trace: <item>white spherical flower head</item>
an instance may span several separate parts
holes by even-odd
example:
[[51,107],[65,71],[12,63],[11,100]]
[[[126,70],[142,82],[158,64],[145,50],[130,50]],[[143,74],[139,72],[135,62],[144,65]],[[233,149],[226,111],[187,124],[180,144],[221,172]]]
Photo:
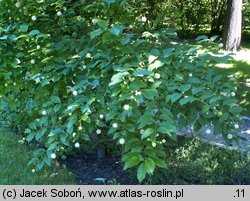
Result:
[[81,21],[82,17],[81,19],[81,16],[77,16],[77,20],[80,21]]
[[42,115],[46,115],[47,114],[46,110],[43,110],[42,113]]
[[34,169],[32,169],[32,173],[35,173],[36,170]]
[[144,129],[141,129],[140,132],[140,134],[143,134],[144,133]]
[[31,61],[31,64],[35,64],[35,60],[33,58]]
[[97,129],[96,132],[96,134],[99,134],[97,135],[101,134],[101,130],[99,129]]
[[61,10],[60,12],[59,10],[57,13],[57,16],[61,16],[62,14]]
[[73,90],[73,95],[76,96],[77,96],[78,92],[75,90],[74,92]]
[[50,157],[52,158],[50,159],[55,159],[56,158],[56,154],[54,153],[52,153]]
[[233,137],[233,135],[232,134],[228,134],[227,137],[228,139],[232,139]]
[[118,124],[117,123],[113,123],[112,126],[114,128],[118,128]]
[[75,131],[72,135],[74,138],[76,135]]
[[32,21],[36,21],[37,19],[37,17],[35,16],[33,16],[31,17]]
[[141,91],[136,91],[135,93],[136,97],[137,95],[141,95]]
[[231,96],[235,97],[233,96],[235,96],[235,92],[231,92]]
[[122,138],[119,140],[119,144],[123,145],[124,143],[125,145],[125,140],[126,139]]
[[72,116],[72,113],[71,112],[67,115]]
[[130,107],[130,106],[126,104],[126,105],[123,106],[123,109],[126,111],[128,111]]
[[39,45],[38,44],[36,48],[39,49],[42,47]]
[[80,143],[78,142],[77,142],[74,144],[75,148],[79,148],[80,147]]
[[158,145],[154,142],[152,142],[152,147],[156,147]]
[[237,125],[236,123],[234,126],[235,129],[238,129],[239,127],[238,123]]
[[83,129],[82,126],[79,126],[78,129],[80,131]]
[[96,19],[92,19],[91,22],[92,20],[93,25],[96,25],[97,21]]
[[87,53],[85,57],[87,58],[91,58],[91,54],[89,53]]
[[101,113],[99,116],[100,119],[103,119],[104,117],[103,113],[102,115]]
[[141,19],[142,22],[146,22],[147,20],[147,19],[144,15]]
[[187,76],[192,77],[193,76],[192,73],[188,73],[190,74]]
[[160,79],[161,75],[159,73],[155,73],[154,75],[155,79]]
[[205,133],[206,131],[206,134],[211,134],[211,130],[210,129],[206,129]]
[[223,47],[223,43],[219,43],[218,47],[219,45],[219,48],[221,48]]
[[167,142],[166,141],[164,138],[162,141],[163,144]]
[[20,4],[22,3],[18,2],[14,5],[18,8],[22,5]]

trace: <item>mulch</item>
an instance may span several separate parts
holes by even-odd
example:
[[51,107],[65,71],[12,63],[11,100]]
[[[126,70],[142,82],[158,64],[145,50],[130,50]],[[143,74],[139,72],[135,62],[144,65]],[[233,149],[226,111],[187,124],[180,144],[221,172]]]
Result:
[[[95,185],[110,184],[133,185],[137,185],[138,183],[135,177],[133,179],[129,171],[123,171],[123,166],[120,158],[116,157],[108,156],[102,159],[98,159],[95,154],[77,153],[79,154],[67,156],[65,163],[69,170],[73,172],[76,180],[78,184],[85,185]],[[113,183],[109,182],[113,180]]]

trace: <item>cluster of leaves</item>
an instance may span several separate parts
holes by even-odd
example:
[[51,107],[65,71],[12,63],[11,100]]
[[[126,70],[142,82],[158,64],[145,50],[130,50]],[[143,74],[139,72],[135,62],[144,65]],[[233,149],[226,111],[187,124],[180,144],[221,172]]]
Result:
[[21,131],[26,138],[27,142],[38,141],[44,146],[35,152],[30,164],[35,164],[40,170],[45,164],[49,165],[62,152],[72,146],[78,147],[88,141],[94,141],[109,138],[113,139],[113,150],[122,145],[124,169],[137,167],[137,180],[141,181],[149,174],[153,174],[156,167],[166,168],[166,155],[164,144],[166,140],[175,140],[178,129],[192,124],[195,131],[207,124],[213,123],[216,133],[222,133],[225,137],[230,133],[234,134],[234,125],[238,123],[241,110],[234,96],[236,92],[233,83],[213,70],[213,66],[219,62],[223,62],[229,58],[214,51],[204,50],[202,45],[212,45],[215,38],[209,39],[202,37],[197,39],[197,45],[175,42],[176,34],[165,29],[156,32],[145,30],[145,16],[134,12],[136,8],[133,1],[119,0],[75,1],[71,0],[45,1],[22,0],[12,1],[0,1],[0,18],[3,19],[0,25],[0,59],[1,67],[0,82],[1,104],[9,106],[2,109],[11,125]]
[[168,170],[163,171],[159,170],[151,177],[144,181],[148,184],[156,184],[181,185],[185,184],[214,185],[214,184],[233,185],[239,184],[239,177],[241,184],[249,184],[250,180],[250,172],[248,171],[244,172],[244,173],[240,179],[240,173],[243,169],[249,160],[249,156],[246,155],[236,150],[232,150],[216,147],[218,146],[212,146],[196,138],[191,139],[186,139],[182,140],[179,144],[168,144],[167,150],[169,154],[168,155],[169,165]]

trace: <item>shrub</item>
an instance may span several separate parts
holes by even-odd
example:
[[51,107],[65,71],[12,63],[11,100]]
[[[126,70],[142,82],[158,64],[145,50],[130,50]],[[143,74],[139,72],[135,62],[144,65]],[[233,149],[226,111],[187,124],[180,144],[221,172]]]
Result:
[[30,164],[35,164],[40,170],[45,164],[50,165],[53,159],[57,158],[60,153],[77,143],[83,147],[87,140],[95,144],[107,139],[112,139],[114,150],[122,148],[122,159],[124,163],[124,170],[136,166],[138,180],[142,181],[147,174],[153,174],[155,168],[166,168],[166,154],[162,140],[176,140],[177,124],[181,128],[191,124],[196,131],[203,126],[212,122],[217,133],[222,133],[229,142],[237,138],[227,139],[229,133],[235,134],[234,124],[238,124],[239,114],[242,110],[234,96],[236,92],[232,81],[214,71],[213,66],[219,62],[226,61],[229,57],[220,55],[217,51],[204,50],[202,44],[212,46],[214,38],[210,39],[202,37],[197,39],[198,44],[192,45],[173,42],[177,34],[165,29],[159,31],[145,30],[145,17],[133,12],[133,4],[125,0],[71,1],[39,1],[27,0],[15,2],[3,0],[0,4],[0,18],[5,20],[1,23],[0,50],[1,69],[0,82],[1,102],[8,105],[9,117],[16,121],[11,121],[11,127],[17,127],[23,134],[29,142],[38,141],[44,146],[35,152]]

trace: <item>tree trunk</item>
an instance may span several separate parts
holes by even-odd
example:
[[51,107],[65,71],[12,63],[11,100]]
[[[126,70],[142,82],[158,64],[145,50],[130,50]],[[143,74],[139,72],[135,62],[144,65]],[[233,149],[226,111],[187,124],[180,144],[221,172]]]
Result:
[[225,21],[223,37],[223,41],[224,49],[227,50],[234,51],[239,50],[241,41],[242,18],[242,12],[243,0],[228,0],[227,15]]

